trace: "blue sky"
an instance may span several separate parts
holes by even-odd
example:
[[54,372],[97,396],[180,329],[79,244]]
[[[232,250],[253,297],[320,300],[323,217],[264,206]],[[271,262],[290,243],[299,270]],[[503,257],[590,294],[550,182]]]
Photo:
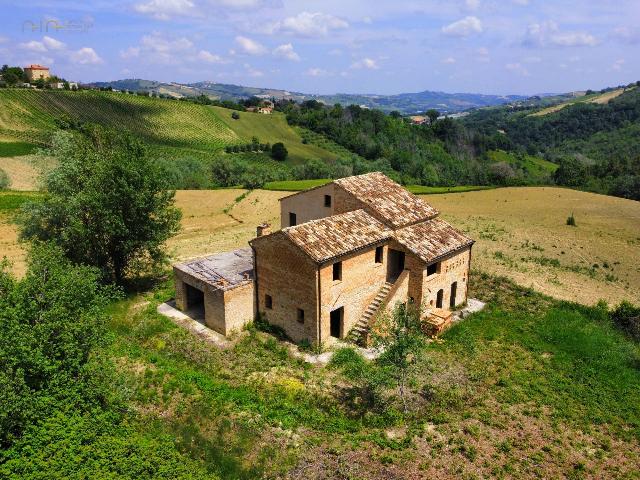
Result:
[[285,89],[310,93],[374,93],[387,94],[428,90],[506,94],[530,94],[606,87],[640,80],[640,0],[593,1],[561,0],[321,0],[126,0],[96,1],[0,0],[0,63],[17,64],[41,63],[52,66],[53,72],[70,80],[89,81],[140,78],[187,83],[202,80]]

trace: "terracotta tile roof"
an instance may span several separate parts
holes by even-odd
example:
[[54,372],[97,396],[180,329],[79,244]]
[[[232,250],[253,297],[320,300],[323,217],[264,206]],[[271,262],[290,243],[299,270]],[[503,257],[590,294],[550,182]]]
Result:
[[474,243],[474,241],[445,221],[439,218],[435,218],[430,220],[406,227],[395,231],[395,237],[397,241],[410,251],[419,257],[423,261],[428,263],[442,256]]
[[372,216],[361,209],[307,222],[296,226],[284,228],[281,232],[315,261],[319,263],[379,242],[392,237],[393,232]]
[[353,195],[367,206],[371,214],[394,229],[429,219],[437,216],[439,212],[425,201],[409,192],[404,188],[380,172],[375,172],[362,175],[349,177],[335,180],[334,183]]

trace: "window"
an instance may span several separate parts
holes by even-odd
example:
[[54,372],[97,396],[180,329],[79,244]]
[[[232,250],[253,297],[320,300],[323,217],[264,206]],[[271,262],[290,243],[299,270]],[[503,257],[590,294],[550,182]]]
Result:
[[333,264],[333,280],[341,280],[342,278],[342,262],[337,262]]
[[302,324],[304,323],[305,313],[303,309],[298,308],[297,311],[297,321]]
[[272,309],[273,307],[273,301],[271,296],[269,295],[265,295],[265,305],[266,309]]
[[295,213],[291,212],[289,212],[289,226],[293,226],[297,225],[297,218]]
[[427,266],[427,276],[430,276],[436,274],[438,269],[438,263],[434,263]]
[[376,248],[375,253],[375,263],[383,263],[383,251],[384,247],[382,246],[380,246]]
[[327,207],[331,207],[332,203],[332,200],[331,195],[324,195],[324,206]]

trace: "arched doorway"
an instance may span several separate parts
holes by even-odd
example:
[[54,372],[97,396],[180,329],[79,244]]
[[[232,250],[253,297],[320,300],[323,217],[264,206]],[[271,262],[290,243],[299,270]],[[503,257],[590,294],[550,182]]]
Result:
[[441,289],[437,291],[436,306],[438,308],[442,308],[443,306],[443,289]]

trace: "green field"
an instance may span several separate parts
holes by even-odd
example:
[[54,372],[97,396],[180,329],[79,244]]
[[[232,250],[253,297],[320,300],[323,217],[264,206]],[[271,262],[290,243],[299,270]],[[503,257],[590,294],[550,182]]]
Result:
[[538,157],[527,155],[523,155],[519,157],[512,153],[509,153],[502,150],[497,150],[486,153],[492,162],[504,162],[513,166],[517,166],[524,169],[530,179],[537,180],[543,180],[553,174],[558,167],[558,165]]
[[338,156],[316,145],[303,144],[301,136],[289,126],[283,114],[263,115],[241,111],[239,120],[233,120],[229,109],[200,105],[188,102],[101,91],[45,91],[21,89],[0,89],[0,134],[6,137],[45,143],[49,134],[59,127],[59,122],[68,119],[78,122],[88,122],[131,132],[152,146],[156,152],[169,156],[192,155],[201,157],[222,150],[225,146],[249,142],[254,135],[266,143],[283,142],[289,150],[289,163],[300,163],[308,159],[334,161]]
[[313,180],[297,180],[281,181],[269,182],[265,185],[264,189],[274,191],[300,191],[312,188],[323,185],[332,181],[331,179],[317,179]]
[[37,147],[37,146],[31,143],[20,141],[4,141],[0,140],[0,157],[10,157],[28,155],[34,153]]

